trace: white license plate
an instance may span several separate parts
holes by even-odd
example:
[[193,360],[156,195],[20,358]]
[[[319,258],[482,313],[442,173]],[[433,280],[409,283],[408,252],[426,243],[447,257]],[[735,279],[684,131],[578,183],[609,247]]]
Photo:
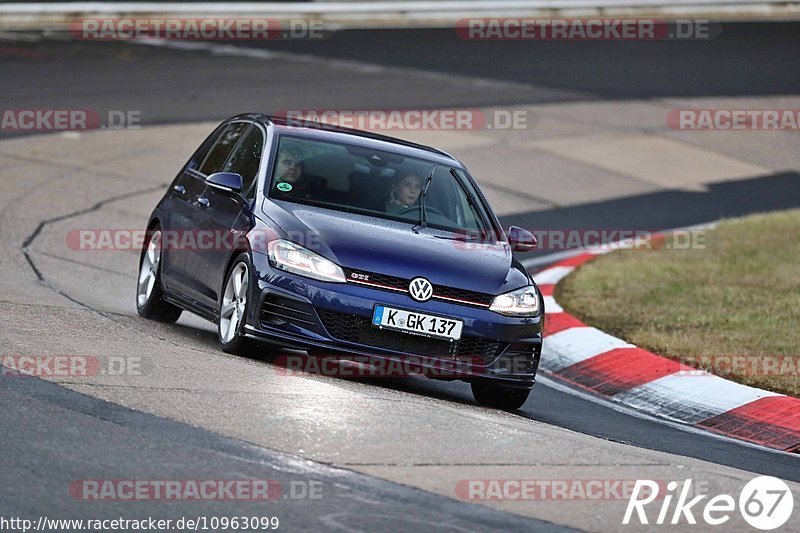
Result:
[[374,310],[372,324],[375,326],[414,334],[453,340],[459,340],[462,332],[463,321],[404,310],[377,305]]

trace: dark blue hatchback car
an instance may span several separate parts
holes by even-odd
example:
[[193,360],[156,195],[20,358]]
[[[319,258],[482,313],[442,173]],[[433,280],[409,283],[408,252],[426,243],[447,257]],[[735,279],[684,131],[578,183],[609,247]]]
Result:
[[[530,232],[514,227],[506,234],[473,179],[458,160],[439,150],[380,135],[319,124],[296,124],[265,115],[247,114],[226,120],[207,138],[184,166],[152,213],[141,258],[136,298],[140,316],[173,323],[185,309],[217,323],[220,346],[227,352],[241,352],[258,340],[262,351],[269,344],[305,350],[314,355],[329,354],[368,357],[373,361],[414,361],[428,376],[469,381],[478,403],[513,410],[524,404],[534,383],[541,351],[544,313],[542,294],[512,252],[530,250],[536,243]],[[457,363],[458,373],[437,372],[443,363]]]

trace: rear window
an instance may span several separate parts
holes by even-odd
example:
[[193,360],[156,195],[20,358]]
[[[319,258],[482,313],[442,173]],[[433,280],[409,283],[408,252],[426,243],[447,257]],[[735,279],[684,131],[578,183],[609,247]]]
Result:
[[428,226],[450,231],[488,234],[491,226],[489,217],[462,171],[451,167],[393,153],[368,149],[353,145],[284,136],[280,138],[268,196],[275,199],[418,224],[424,216]]

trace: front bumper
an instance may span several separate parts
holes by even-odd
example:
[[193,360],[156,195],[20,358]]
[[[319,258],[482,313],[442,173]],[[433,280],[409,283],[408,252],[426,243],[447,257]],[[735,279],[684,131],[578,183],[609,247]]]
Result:
[[[507,317],[479,307],[439,301],[417,302],[405,294],[349,283],[327,283],[272,269],[261,253],[254,262],[257,278],[252,285],[251,301],[259,302],[257,306],[251,306],[246,328],[248,336],[288,347],[310,350],[327,354],[351,354],[384,360],[407,361],[410,357],[419,367],[430,370],[431,377],[472,381],[490,380],[514,387],[528,388],[533,385],[541,354],[543,315],[530,318]],[[464,323],[461,340],[455,342],[378,329],[372,326],[371,321],[374,305],[379,304],[461,319]],[[441,374],[442,364],[456,364],[458,369],[455,375]]]

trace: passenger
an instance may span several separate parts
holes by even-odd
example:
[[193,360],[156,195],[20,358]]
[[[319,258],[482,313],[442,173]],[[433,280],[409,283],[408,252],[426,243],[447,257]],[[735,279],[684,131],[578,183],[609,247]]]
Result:
[[412,172],[405,172],[393,181],[388,197],[385,203],[385,211],[389,214],[396,214],[414,205],[418,201],[421,191],[422,179]]

